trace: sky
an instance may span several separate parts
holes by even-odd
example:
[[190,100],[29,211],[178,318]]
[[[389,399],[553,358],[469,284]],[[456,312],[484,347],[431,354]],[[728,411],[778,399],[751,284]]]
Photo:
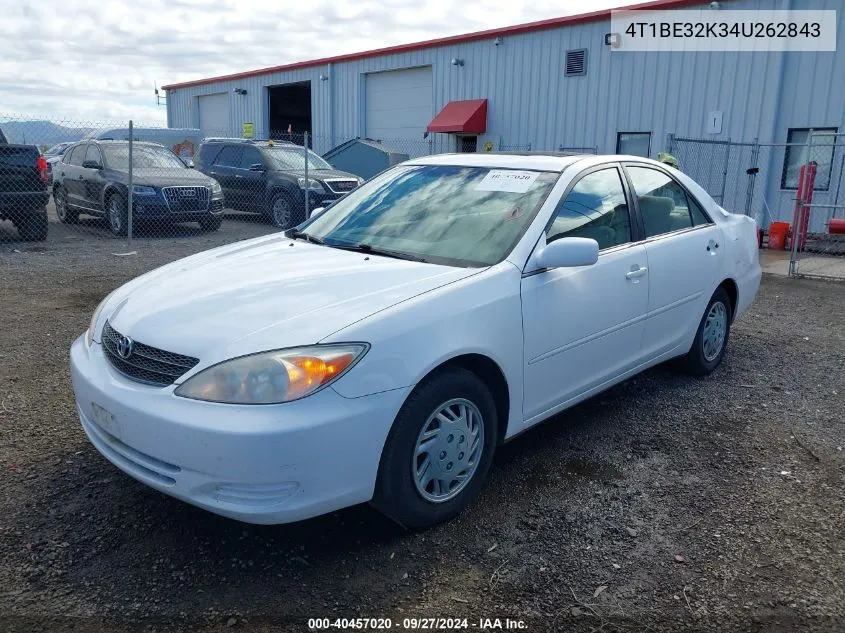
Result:
[[2,23],[0,42],[0,116],[47,118],[83,124],[130,119],[143,123],[165,123],[165,107],[155,106],[154,83],[166,84],[406,43],[631,4],[632,0],[533,0],[529,3],[508,0],[235,0],[0,0]]

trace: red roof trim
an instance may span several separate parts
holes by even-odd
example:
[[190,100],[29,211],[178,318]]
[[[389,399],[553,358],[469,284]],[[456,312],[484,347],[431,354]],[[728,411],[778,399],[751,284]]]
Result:
[[360,52],[294,63],[244,72],[166,85],[160,88],[170,90],[246,78],[322,65],[356,60],[390,54],[404,53],[411,51],[479,40],[499,36],[514,35],[529,32],[545,30],[558,27],[609,18],[613,10],[662,9],[677,8],[690,5],[705,4],[705,0],[657,0],[639,4],[544,20],[512,26],[435,39]]

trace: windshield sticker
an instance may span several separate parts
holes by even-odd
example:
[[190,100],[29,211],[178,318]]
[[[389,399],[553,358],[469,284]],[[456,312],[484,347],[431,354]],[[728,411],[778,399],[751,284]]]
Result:
[[519,193],[526,193],[538,177],[538,173],[529,171],[501,170],[490,170],[486,176],[475,186],[475,190],[480,191],[504,192]]

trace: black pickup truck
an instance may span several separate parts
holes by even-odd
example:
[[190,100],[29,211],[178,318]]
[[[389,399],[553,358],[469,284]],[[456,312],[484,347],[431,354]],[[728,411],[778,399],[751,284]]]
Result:
[[36,146],[8,144],[3,137],[0,141],[0,220],[9,220],[14,224],[23,240],[30,241],[40,241],[47,238],[48,224],[46,207],[49,200],[47,163]]

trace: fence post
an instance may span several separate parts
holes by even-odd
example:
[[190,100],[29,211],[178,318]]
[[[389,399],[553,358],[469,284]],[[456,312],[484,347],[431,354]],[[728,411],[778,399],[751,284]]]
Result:
[[129,120],[129,128],[128,167],[128,183],[127,206],[127,235],[129,246],[132,242],[133,226],[133,201],[134,197],[133,192],[133,150],[134,140],[133,121]]
[[727,176],[729,164],[730,155],[732,146],[731,140],[729,137],[727,140],[727,148],[722,173],[722,179],[720,197],[720,206],[724,207],[725,203],[724,199],[725,193]]
[[751,209],[753,202],[753,194],[756,175],[759,170],[758,168],[759,146],[759,138],[755,137],[753,140],[751,162],[751,166],[748,171],[749,182],[747,186],[745,210],[745,215],[751,217]]
[[304,170],[305,184],[305,220],[309,219],[310,215],[310,198],[309,194],[310,190],[309,171],[308,167],[309,159],[308,144],[309,146],[309,133],[307,130],[304,134],[304,156],[305,166]]
[[666,137],[667,153],[674,154],[675,134],[673,133],[667,133]]

